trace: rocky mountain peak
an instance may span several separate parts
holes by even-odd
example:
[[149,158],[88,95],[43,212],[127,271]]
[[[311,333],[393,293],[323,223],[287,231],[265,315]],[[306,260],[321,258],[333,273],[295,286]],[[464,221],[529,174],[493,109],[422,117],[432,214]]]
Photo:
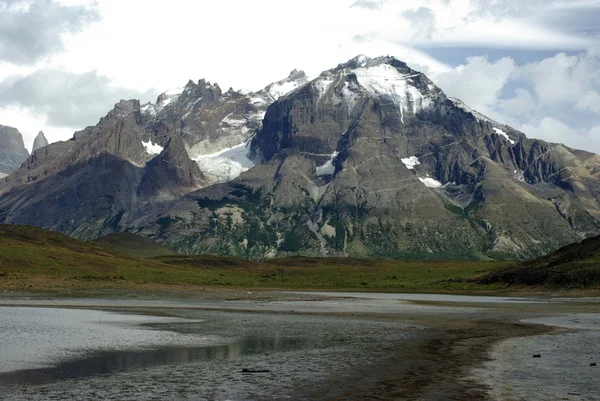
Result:
[[17,170],[28,157],[29,153],[25,147],[24,144],[22,135],[16,128],[7,126],[0,125],[0,173],[9,174]]
[[298,80],[302,79],[306,77],[306,73],[302,70],[299,70],[296,69],[292,70],[286,79],[286,80],[290,81],[294,80]]
[[132,115],[136,112],[140,112],[140,104],[139,100],[133,99],[131,100],[120,100],[106,116],[100,119],[100,124],[106,123],[110,121],[118,119]]
[[40,131],[34,140],[33,146],[32,149],[32,153],[36,152],[35,151],[48,145],[49,143],[43,131]]
[[261,91],[265,93],[269,101],[274,101],[285,95],[290,92],[306,84],[310,81],[310,78],[306,75],[304,71],[293,69],[295,70],[291,71],[288,77],[284,79],[270,84]]
[[143,178],[138,192],[140,196],[152,197],[157,195],[174,194],[181,196],[201,187],[205,180],[203,173],[200,170],[197,163],[191,160],[188,155],[183,140],[178,136],[172,136],[168,141],[160,154],[147,163],[147,171]]

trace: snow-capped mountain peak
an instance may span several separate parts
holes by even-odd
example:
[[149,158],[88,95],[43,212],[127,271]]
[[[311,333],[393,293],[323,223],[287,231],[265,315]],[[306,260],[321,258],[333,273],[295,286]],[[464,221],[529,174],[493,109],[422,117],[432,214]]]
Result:
[[264,88],[264,92],[269,96],[272,101],[274,101],[294,90],[310,82],[310,78],[306,75],[304,71],[293,70],[288,77],[282,80],[273,83]]
[[179,97],[183,92],[185,88],[172,88],[163,93],[159,96],[155,105],[155,110],[158,112],[163,109],[168,105]]
[[359,55],[331,70],[323,72],[320,76],[311,82],[314,91],[318,96],[319,102],[327,93],[332,92],[334,106],[345,102],[350,113],[359,100],[369,97],[385,98],[384,103],[395,105],[401,112],[402,122],[406,114],[415,114],[422,110],[427,109],[433,104],[433,99],[442,93],[425,75],[411,69],[404,63],[392,57],[387,56],[375,58],[370,58],[363,55]]

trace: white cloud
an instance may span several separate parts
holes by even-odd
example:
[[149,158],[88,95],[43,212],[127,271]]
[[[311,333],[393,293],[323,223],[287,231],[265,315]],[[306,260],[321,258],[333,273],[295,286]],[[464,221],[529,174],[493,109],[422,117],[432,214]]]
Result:
[[141,93],[135,90],[113,86],[110,79],[92,71],[84,74],[76,74],[60,69],[40,69],[29,75],[12,77],[0,83],[0,104],[18,106],[35,112],[46,117],[47,123],[56,126],[68,126],[83,127],[94,124],[111,109],[114,104],[123,99],[139,98],[143,101],[155,100],[157,95],[156,91],[148,91]]
[[[577,55],[569,56],[563,53],[559,53],[553,57],[521,67],[515,76],[516,79],[531,83],[537,95],[539,102],[544,105],[579,102],[583,97],[594,96],[594,87],[600,87],[600,81],[597,74],[600,70],[600,58],[597,53],[591,51]],[[583,107],[586,104],[584,100]]]
[[77,5],[64,5],[52,0],[0,0],[0,61],[18,64],[26,64],[38,61],[41,58],[63,50],[63,34],[80,32],[88,24],[98,20],[98,14],[94,8]]
[[594,113],[600,113],[600,94],[594,90],[590,91],[587,91],[584,96],[580,98],[577,102],[575,106],[578,110],[587,111]]
[[466,64],[461,65],[450,71],[433,76],[435,81],[448,95],[461,99],[469,106],[482,112],[486,112],[497,103],[499,94],[506,84],[516,68],[514,61],[510,58],[503,58],[491,64],[486,56],[469,57]]
[[502,99],[498,101],[498,108],[508,115],[510,116],[527,118],[529,116],[535,111],[537,104],[535,98],[528,89],[518,88],[515,92],[515,97],[507,99]]
[[531,137],[537,138],[556,143],[561,143],[573,148],[591,151],[596,153],[600,153],[600,125],[584,130],[578,130],[570,127],[563,122],[553,117],[545,117],[537,124],[532,125],[526,124],[521,127],[522,131]]
[[600,151],[600,126],[598,126],[600,109],[600,53],[593,49],[586,52],[570,56],[563,53],[532,63],[519,66],[510,58],[504,58],[492,63],[485,57],[469,57],[466,63],[446,72],[436,75],[433,79],[448,95],[462,99],[466,104],[496,120],[521,130],[531,137],[562,143],[568,146],[585,150]]
[[525,124],[521,127],[523,131],[533,137],[546,140],[547,141],[559,143],[572,143],[577,141],[578,134],[577,131],[571,128],[561,121],[552,117],[544,117],[538,124],[534,125]]

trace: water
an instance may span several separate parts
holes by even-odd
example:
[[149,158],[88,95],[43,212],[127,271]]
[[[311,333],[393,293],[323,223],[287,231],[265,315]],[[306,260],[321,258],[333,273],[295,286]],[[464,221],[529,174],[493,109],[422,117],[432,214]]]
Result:
[[[556,400],[583,401],[600,400],[600,327],[600,314],[566,314],[559,316],[529,319],[524,322],[548,325],[572,329],[572,332],[559,333],[522,338],[513,338],[499,344],[492,352],[493,361],[487,363],[478,373],[491,388],[491,395],[498,400],[511,399],[509,400],[538,401]],[[539,354],[542,358],[533,358],[533,354]],[[595,362],[598,366],[589,366]]]
[[488,296],[447,295],[449,294],[413,294],[391,293],[372,293],[332,292],[308,292],[304,293],[331,297],[341,297],[366,299],[396,301],[438,302],[443,303],[456,303],[479,304],[527,304],[548,303],[553,302],[549,299],[514,297]]
[[139,351],[89,352],[87,356],[80,359],[60,363],[55,367],[22,370],[0,374],[0,387],[8,385],[35,385],[67,379],[82,379],[89,376],[122,373],[133,369],[156,365],[171,365],[201,361],[208,361],[218,359],[232,361],[249,354],[296,349],[302,345],[299,341],[288,339],[270,339],[250,338],[231,344],[200,347],[181,347]]
[[[100,399],[131,400],[210,400],[297,399],[298,394],[331,387],[331,378],[338,378],[375,363],[386,356],[388,344],[409,340],[421,330],[421,326],[389,321],[370,321],[321,316],[291,316],[282,314],[184,310],[169,310],[179,317],[148,316],[77,309],[39,308],[0,308],[0,367],[0,400],[93,400]],[[244,370],[265,371],[250,374]],[[154,310],[162,314],[168,310]]]
[[0,373],[22,370],[48,367],[66,361],[82,357],[91,352],[104,352],[124,350],[144,350],[168,346],[199,346],[223,342],[227,340],[209,336],[181,334],[171,330],[159,330],[152,328],[159,324],[171,324],[202,323],[198,320],[189,320],[174,318],[105,312],[92,310],[41,308],[0,307]]

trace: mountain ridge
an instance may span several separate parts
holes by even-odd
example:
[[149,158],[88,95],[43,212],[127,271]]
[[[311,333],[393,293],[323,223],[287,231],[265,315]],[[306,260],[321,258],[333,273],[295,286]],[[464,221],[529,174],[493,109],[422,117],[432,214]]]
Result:
[[[311,79],[295,70],[288,77],[254,93],[229,90],[224,93],[218,85],[202,80],[161,94],[155,104],[140,105],[137,100],[121,101],[95,126],[76,132],[72,140],[50,145],[35,152],[20,170],[0,183],[0,222],[38,224],[86,239],[126,230],[160,241],[182,253],[210,253],[257,259],[291,255],[451,259],[524,259],[545,254],[571,242],[600,233],[600,156],[529,138],[517,130],[487,118],[456,99],[449,98],[428,77],[393,57],[368,58],[360,55]],[[82,206],[78,189],[84,184],[75,181],[63,206],[82,215],[71,224],[55,209],[56,202],[34,187],[61,188],[74,173],[65,170],[88,171],[80,176],[93,181],[104,172],[123,170],[123,176],[99,183],[89,206]],[[52,209],[50,221],[39,222],[38,213]],[[87,163],[103,153],[105,162]],[[168,163],[157,165],[165,153],[170,155]],[[104,209],[92,225],[88,217]],[[279,87],[289,90],[275,100]]]

